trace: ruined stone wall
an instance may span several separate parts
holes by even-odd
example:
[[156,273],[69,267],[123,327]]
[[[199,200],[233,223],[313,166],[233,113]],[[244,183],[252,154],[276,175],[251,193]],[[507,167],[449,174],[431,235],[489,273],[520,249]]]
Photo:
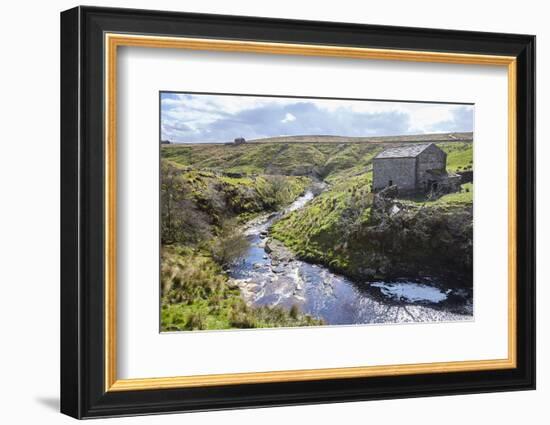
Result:
[[446,153],[434,145],[431,145],[418,155],[417,159],[418,159],[416,175],[417,187],[420,190],[425,190],[427,186],[427,181],[433,179],[433,175],[431,175],[426,171],[433,170],[440,170],[443,174],[446,169]]
[[400,189],[405,190],[414,190],[416,186],[416,158],[375,158],[373,161],[373,190],[379,190],[388,186],[390,181]]

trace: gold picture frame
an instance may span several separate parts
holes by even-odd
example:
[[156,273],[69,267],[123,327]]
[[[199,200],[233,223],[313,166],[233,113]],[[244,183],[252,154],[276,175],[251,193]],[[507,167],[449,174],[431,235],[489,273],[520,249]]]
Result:
[[[502,56],[398,50],[272,43],[244,41],[201,39],[120,34],[107,34],[105,36],[105,64],[106,82],[105,91],[107,124],[105,133],[106,173],[105,202],[106,206],[105,261],[106,266],[105,285],[105,327],[105,364],[105,391],[125,391],[261,383],[401,375],[424,373],[456,372],[507,369],[516,367],[516,154],[516,57]],[[390,60],[409,62],[423,62],[495,66],[506,67],[508,75],[508,227],[509,231],[508,250],[508,357],[503,359],[412,364],[280,371],[169,377],[165,378],[117,379],[116,369],[116,211],[116,138],[117,51],[119,47],[141,47],[270,54],[335,57],[363,60]]]

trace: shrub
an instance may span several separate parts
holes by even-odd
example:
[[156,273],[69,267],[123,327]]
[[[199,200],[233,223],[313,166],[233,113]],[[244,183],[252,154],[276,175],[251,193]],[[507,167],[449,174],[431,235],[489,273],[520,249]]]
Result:
[[248,250],[249,244],[244,234],[238,227],[234,220],[230,220],[223,223],[219,236],[218,235],[213,241],[211,247],[211,252],[214,259],[221,265],[229,265],[245,255],[246,251]]

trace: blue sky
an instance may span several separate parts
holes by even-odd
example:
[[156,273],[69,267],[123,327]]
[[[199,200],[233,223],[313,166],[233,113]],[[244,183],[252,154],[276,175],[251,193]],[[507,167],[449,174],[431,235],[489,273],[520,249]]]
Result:
[[217,142],[227,142],[241,136],[248,140],[276,136],[303,135],[375,136],[463,131],[473,131],[473,106],[465,105],[395,102],[336,100],[300,98],[282,98],[250,96],[161,93],[161,139],[178,143]]

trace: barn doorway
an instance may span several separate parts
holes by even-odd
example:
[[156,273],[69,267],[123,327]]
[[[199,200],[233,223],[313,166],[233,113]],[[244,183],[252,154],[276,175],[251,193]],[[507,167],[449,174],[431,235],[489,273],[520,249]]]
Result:
[[437,192],[438,188],[438,182],[434,180],[428,180],[427,185],[427,192],[432,193],[433,193]]

